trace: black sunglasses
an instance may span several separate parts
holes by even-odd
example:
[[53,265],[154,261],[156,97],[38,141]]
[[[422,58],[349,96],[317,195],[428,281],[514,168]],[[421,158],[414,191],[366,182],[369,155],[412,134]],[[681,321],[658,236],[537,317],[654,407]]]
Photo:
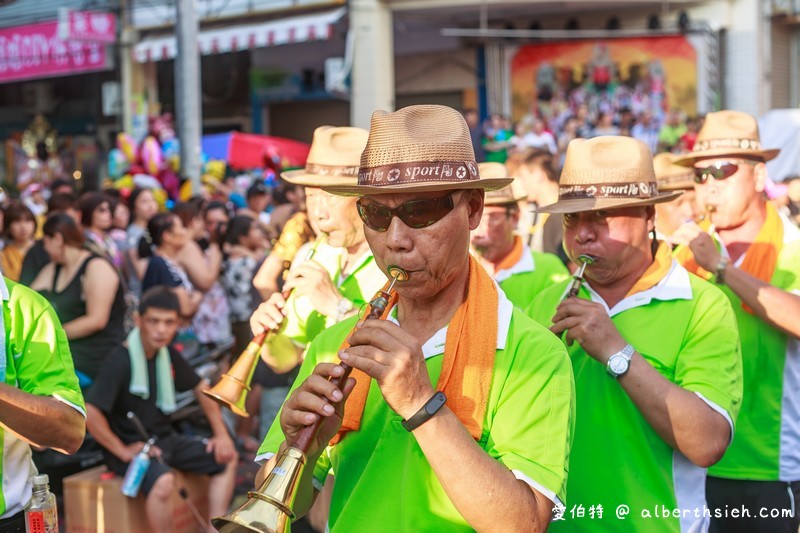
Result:
[[377,203],[363,203],[363,199],[358,199],[357,206],[359,215],[366,226],[375,231],[382,232],[388,230],[393,217],[397,217],[407,226],[414,229],[419,229],[427,227],[437,222],[453,210],[455,204],[451,194],[441,197],[406,201],[398,206],[393,208]]
[[715,181],[724,180],[735,174],[740,169],[740,164],[729,162],[716,162],[704,168],[694,168],[694,181],[699,184],[703,184],[707,181],[708,177],[712,177]]

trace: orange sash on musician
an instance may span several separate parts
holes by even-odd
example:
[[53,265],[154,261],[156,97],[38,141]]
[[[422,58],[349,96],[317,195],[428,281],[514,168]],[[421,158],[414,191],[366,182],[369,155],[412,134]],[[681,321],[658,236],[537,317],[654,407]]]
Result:
[[[480,440],[493,372],[497,341],[498,319],[498,296],[496,287],[492,279],[471,255],[467,298],[457,310],[448,327],[441,375],[436,387],[447,396],[447,405],[461,421],[475,440]],[[355,431],[359,429],[370,386],[371,377],[355,368],[350,375],[357,380],[355,388],[347,400],[341,429],[331,441],[332,445],[341,441],[348,431]],[[345,350],[350,346],[346,339],[339,350]],[[395,302],[390,302],[384,313],[388,313]]]

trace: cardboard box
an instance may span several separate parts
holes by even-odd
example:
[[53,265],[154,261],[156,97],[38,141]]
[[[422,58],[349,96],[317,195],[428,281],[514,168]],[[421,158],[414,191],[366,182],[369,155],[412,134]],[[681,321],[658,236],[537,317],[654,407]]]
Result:
[[[145,498],[141,495],[134,499],[127,497],[120,492],[122,477],[109,475],[105,466],[99,466],[68,477],[64,479],[64,499],[66,532],[71,533],[145,533],[150,531],[145,508]],[[191,502],[205,519],[208,514],[208,476],[177,472],[178,485],[186,488]],[[173,496],[173,531],[177,533],[192,533],[203,531],[186,503],[180,497],[176,490]]]

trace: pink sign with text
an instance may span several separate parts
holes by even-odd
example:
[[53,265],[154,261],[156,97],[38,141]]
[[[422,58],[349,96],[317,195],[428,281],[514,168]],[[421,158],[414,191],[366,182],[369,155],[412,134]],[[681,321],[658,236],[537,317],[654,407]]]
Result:
[[58,37],[58,21],[49,22],[11,28],[0,29],[0,83],[21,80],[60,76],[107,69],[111,67],[110,60],[104,43],[95,41],[66,41]]
[[94,41],[108,43],[116,42],[116,19],[113,14],[104,12],[86,11],[80,11],[67,8],[62,8],[59,12],[59,37],[65,40],[73,40]]

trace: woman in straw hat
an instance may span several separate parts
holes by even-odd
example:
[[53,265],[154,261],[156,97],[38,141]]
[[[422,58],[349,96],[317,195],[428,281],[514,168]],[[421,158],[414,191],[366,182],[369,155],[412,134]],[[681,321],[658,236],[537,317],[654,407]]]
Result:
[[[520,216],[519,202],[525,200],[527,196],[520,183],[516,179],[512,184],[496,191],[491,191],[486,194],[481,222],[471,235],[471,244],[481,263],[500,286],[513,304],[522,309],[526,308],[536,294],[554,283],[567,279],[569,274],[564,264],[556,255],[532,251],[520,236],[515,231],[519,224]],[[505,166],[499,163],[480,163],[479,172],[482,177],[494,177],[507,178],[508,174]]]
[[[562,282],[538,294],[527,312],[565,340],[572,361],[577,391],[577,421],[567,489],[571,505],[615,509],[623,503],[633,511],[626,519],[605,524],[616,531],[702,531],[709,521],[702,515],[660,518],[656,527],[643,512],[658,507],[704,509],[704,469],[721,458],[730,440],[741,397],[741,365],[736,324],[729,304],[718,289],[688,273],[672,259],[671,247],[654,239],[654,205],[672,200],[681,193],[658,191],[651,153],[643,142],[627,137],[608,136],[587,140],[571,141],[561,176],[559,201],[542,209],[564,215],[564,247],[576,264],[586,263],[585,282],[575,298],[569,291],[571,282]],[[553,530],[596,531],[600,526],[592,519],[553,523]]]
[[[538,531],[547,528],[553,507],[563,502],[573,403],[572,380],[563,345],[513,306],[469,253],[469,232],[479,224],[485,191],[506,186],[510,179],[480,178],[466,123],[457,111],[441,106],[411,106],[393,113],[377,112],[373,115],[369,140],[362,156],[358,184],[326,188],[333,193],[356,196],[368,242],[382,271],[394,265],[408,271],[408,280],[397,284],[397,301],[387,319],[358,322],[355,316],[325,331],[311,344],[293,390],[283,408],[280,426],[273,426],[260,451],[264,454],[277,452],[285,438],[291,441],[298,431],[322,415],[326,420],[309,456],[318,483],[330,469],[335,477],[329,521],[330,531],[464,531],[477,530]],[[342,396],[326,379],[338,375],[337,356],[356,369]],[[295,513],[303,514],[313,498],[312,481],[308,475],[295,502]],[[339,351],[346,338],[348,348]]]
[[739,325],[744,377],[744,396],[736,434],[730,448],[721,462],[709,469],[708,488],[709,504],[723,508],[727,506],[748,509],[749,517],[713,517],[711,526],[719,531],[797,531],[800,526],[800,513],[796,512],[800,494],[800,431],[796,428],[800,410],[800,353],[797,348],[800,331],[800,231],[764,198],[767,175],[765,162],[778,155],[778,150],[762,148],[756,118],[737,111],[720,111],[708,115],[693,150],[677,162],[693,171],[699,204],[707,207],[710,217],[699,225],[687,224],[680,231],[684,247],[678,253],[679,260],[692,272],[717,282],[730,300]]

